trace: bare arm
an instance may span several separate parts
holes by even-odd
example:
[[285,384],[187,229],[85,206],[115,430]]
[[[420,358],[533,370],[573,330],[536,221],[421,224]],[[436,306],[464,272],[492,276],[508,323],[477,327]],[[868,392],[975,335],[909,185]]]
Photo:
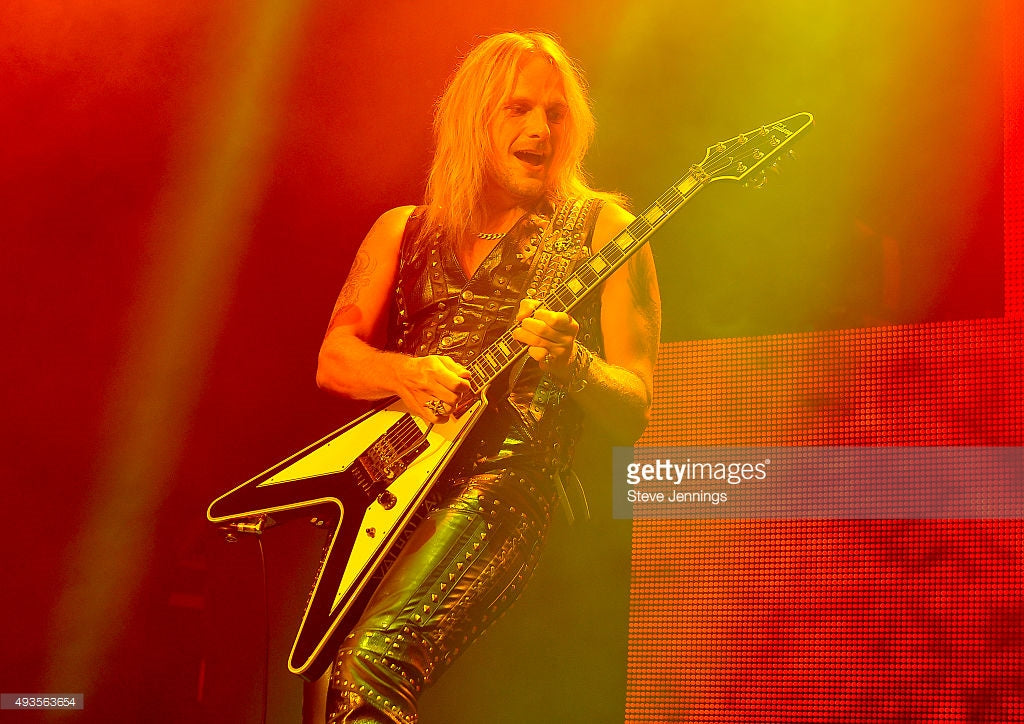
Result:
[[393,209],[380,217],[362,242],[334,309],[319,355],[316,379],[319,387],[354,399],[374,400],[396,395],[402,398],[412,411],[431,422],[441,419],[424,407],[424,403],[435,398],[454,406],[459,394],[468,389],[468,371],[447,357],[437,356],[413,357],[381,350],[391,295],[396,276],[401,240],[407,220],[414,206]]
[[[648,423],[653,384],[653,371],[660,334],[660,298],[651,250],[646,246],[606,281],[602,290],[601,326],[605,344],[605,359],[595,356],[585,375],[583,389],[570,392],[590,420],[595,418],[618,443],[629,444],[640,436]],[[578,324],[566,314],[539,310],[531,318],[535,304],[525,302],[519,311],[523,331],[516,333],[517,339],[531,345],[530,355],[541,361],[550,353],[543,365],[558,380],[567,382],[571,373],[569,362],[573,355]],[[594,236],[594,250],[598,250],[624,228],[634,217],[616,204],[606,204],[598,220]]]
[[[588,371],[586,387],[576,396],[578,403],[590,414],[597,416],[616,437],[631,443],[641,435],[648,424],[653,392],[653,375],[661,329],[661,303],[653,256],[650,247],[646,245],[619,270],[608,279],[602,291],[601,322],[605,351],[605,359],[596,358]],[[608,204],[601,212],[594,238],[594,246],[597,251],[635,218],[619,206]]]

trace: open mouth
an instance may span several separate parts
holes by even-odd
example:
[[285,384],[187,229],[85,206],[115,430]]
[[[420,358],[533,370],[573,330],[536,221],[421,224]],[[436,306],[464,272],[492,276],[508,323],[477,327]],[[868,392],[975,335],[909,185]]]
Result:
[[513,155],[522,162],[527,165],[533,167],[539,167],[543,165],[545,160],[545,156],[544,153],[528,150],[515,151]]

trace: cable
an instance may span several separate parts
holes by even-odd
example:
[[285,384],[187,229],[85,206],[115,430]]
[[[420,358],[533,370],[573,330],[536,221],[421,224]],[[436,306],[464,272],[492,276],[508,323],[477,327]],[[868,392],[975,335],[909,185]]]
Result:
[[256,535],[260,556],[263,592],[264,612],[264,672],[262,697],[263,701],[261,723],[266,724],[268,712],[269,670],[269,653],[270,637],[269,614],[269,598],[265,557],[261,535]]

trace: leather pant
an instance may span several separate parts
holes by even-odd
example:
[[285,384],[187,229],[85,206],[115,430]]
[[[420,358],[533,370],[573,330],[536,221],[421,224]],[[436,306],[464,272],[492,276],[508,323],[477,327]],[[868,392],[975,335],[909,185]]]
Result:
[[418,696],[471,642],[513,602],[535,565],[555,504],[554,483],[546,476],[508,467],[455,480],[442,494],[436,507],[420,523],[376,591],[358,624],[342,642],[330,674],[326,719],[330,723],[373,722],[416,723]]

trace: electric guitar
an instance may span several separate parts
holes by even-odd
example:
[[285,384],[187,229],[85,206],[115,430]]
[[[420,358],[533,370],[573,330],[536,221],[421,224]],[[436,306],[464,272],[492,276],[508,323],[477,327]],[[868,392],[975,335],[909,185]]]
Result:
[[[398,398],[387,399],[362,416],[237,487],[210,503],[207,519],[236,531],[257,533],[276,522],[272,517],[330,505],[332,528],[289,658],[289,670],[311,681],[319,677],[334,656],[329,642],[336,633],[345,633],[357,621],[384,572],[397,555],[408,532],[422,513],[422,502],[483,413],[489,384],[524,353],[527,347],[514,339],[510,328],[468,365],[472,395],[445,423],[431,425],[411,414]],[[567,313],[628,260],[666,220],[707,184],[721,180],[745,181],[761,170],[753,185],[764,185],[764,166],[775,161],[814,123],[810,113],[799,113],[708,147],[703,161],[695,165],[615,237],[580,265],[542,301],[542,308]]]

